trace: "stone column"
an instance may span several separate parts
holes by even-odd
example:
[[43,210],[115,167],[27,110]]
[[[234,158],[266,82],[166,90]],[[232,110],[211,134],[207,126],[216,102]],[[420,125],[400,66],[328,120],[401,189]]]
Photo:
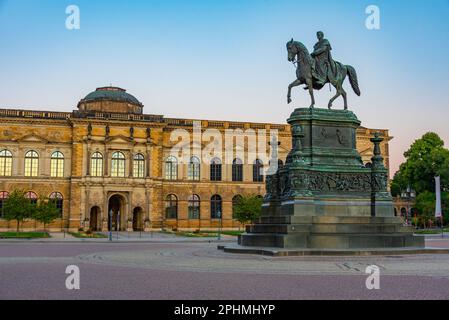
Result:
[[132,178],[133,176],[133,160],[134,162],[133,155],[133,151],[132,149],[129,153],[129,177]]
[[103,162],[104,168],[104,176],[109,176],[109,151],[107,147],[107,145],[105,148],[104,163]]
[[147,144],[146,157],[146,163],[145,161],[146,167],[146,177],[149,178],[150,178],[151,174],[151,155],[150,148],[152,148],[148,145]]
[[142,209],[145,211],[143,212],[144,218],[143,216],[144,222],[144,231],[146,232],[150,231],[150,225],[151,219],[150,221],[150,216],[152,205],[152,189],[151,187],[147,187],[145,191],[146,199],[146,207]]
[[91,159],[91,146],[89,141],[87,144],[87,150],[86,155],[87,153],[86,166],[86,175],[89,176],[90,176]]
[[133,231],[133,210],[132,197],[132,193],[129,193],[128,200],[128,207],[126,217],[126,231]]
[[107,231],[108,229],[109,210],[108,209],[108,198],[107,191],[104,191],[103,194],[104,200],[103,198],[104,205],[103,203],[103,208],[101,217],[102,231]]

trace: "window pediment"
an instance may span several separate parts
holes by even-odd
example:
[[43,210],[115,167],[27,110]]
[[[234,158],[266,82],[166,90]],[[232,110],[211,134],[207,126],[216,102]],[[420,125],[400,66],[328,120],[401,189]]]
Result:
[[17,139],[17,142],[38,142],[47,143],[50,141],[41,136],[36,134],[27,134],[27,135],[20,137],[22,138]]

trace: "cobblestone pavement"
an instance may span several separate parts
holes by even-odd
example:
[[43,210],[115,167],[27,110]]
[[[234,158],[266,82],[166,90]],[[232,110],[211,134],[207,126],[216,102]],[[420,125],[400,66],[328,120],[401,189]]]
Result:
[[[22,242],[0,244],[0,299],[117,299],[314,299],[449,299],[449,254],[403,255],[352,257],[273,257],[224,253],[216,249],[217,243],[191,241],[187,242],[124,243],[44,243]],[[80,267],[81,289],[73,291],[65,289],[65,266],[74,264]],[[376,264],[381,272],[380,290],[369,290],[365,288],[366,266]],[[449,239],[432,238],[426,242],[429,247],[449,247]]]

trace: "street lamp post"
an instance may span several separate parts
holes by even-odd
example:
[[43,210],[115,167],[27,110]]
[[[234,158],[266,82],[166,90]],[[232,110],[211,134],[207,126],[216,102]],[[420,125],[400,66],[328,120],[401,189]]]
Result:
[[222,217],[220,209],[219,211],[218,209],[217,216],[220,220],[219,222],[218,233],[217,240],[221,240],[221,233],[222,221]]
[[112,214],[112,208],[109,212],[109,224],[108,222],[109,226],[109,241],[112,241],[112,216],[113,212]]
[[409,225],[409,215],[411,219],[411,212],[410,203],[412,198],[415,198],[415,191],[408,185],[406,190],[401,193],[401,197],[406,200],[406,202],[407,206],[405,216],[406,225]]
[[121,226],[120,223],[121,219],[120,221],[120,210],[118,210],[117,214],[116,229],[116,237],[118,241],[119,235],[119,233],[118,235]]

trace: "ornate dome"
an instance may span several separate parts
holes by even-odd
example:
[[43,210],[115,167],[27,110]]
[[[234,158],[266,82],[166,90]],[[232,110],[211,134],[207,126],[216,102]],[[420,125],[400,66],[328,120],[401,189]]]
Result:
[[101,112],[124,113],[142,114],[143,104],[136,98],[132,95],[126,92],[126,90],[118,87],[107,86],[109,87],[101,87],[90,93],[78,103],[78,109],[83,112],[89,112],[94,111]]

